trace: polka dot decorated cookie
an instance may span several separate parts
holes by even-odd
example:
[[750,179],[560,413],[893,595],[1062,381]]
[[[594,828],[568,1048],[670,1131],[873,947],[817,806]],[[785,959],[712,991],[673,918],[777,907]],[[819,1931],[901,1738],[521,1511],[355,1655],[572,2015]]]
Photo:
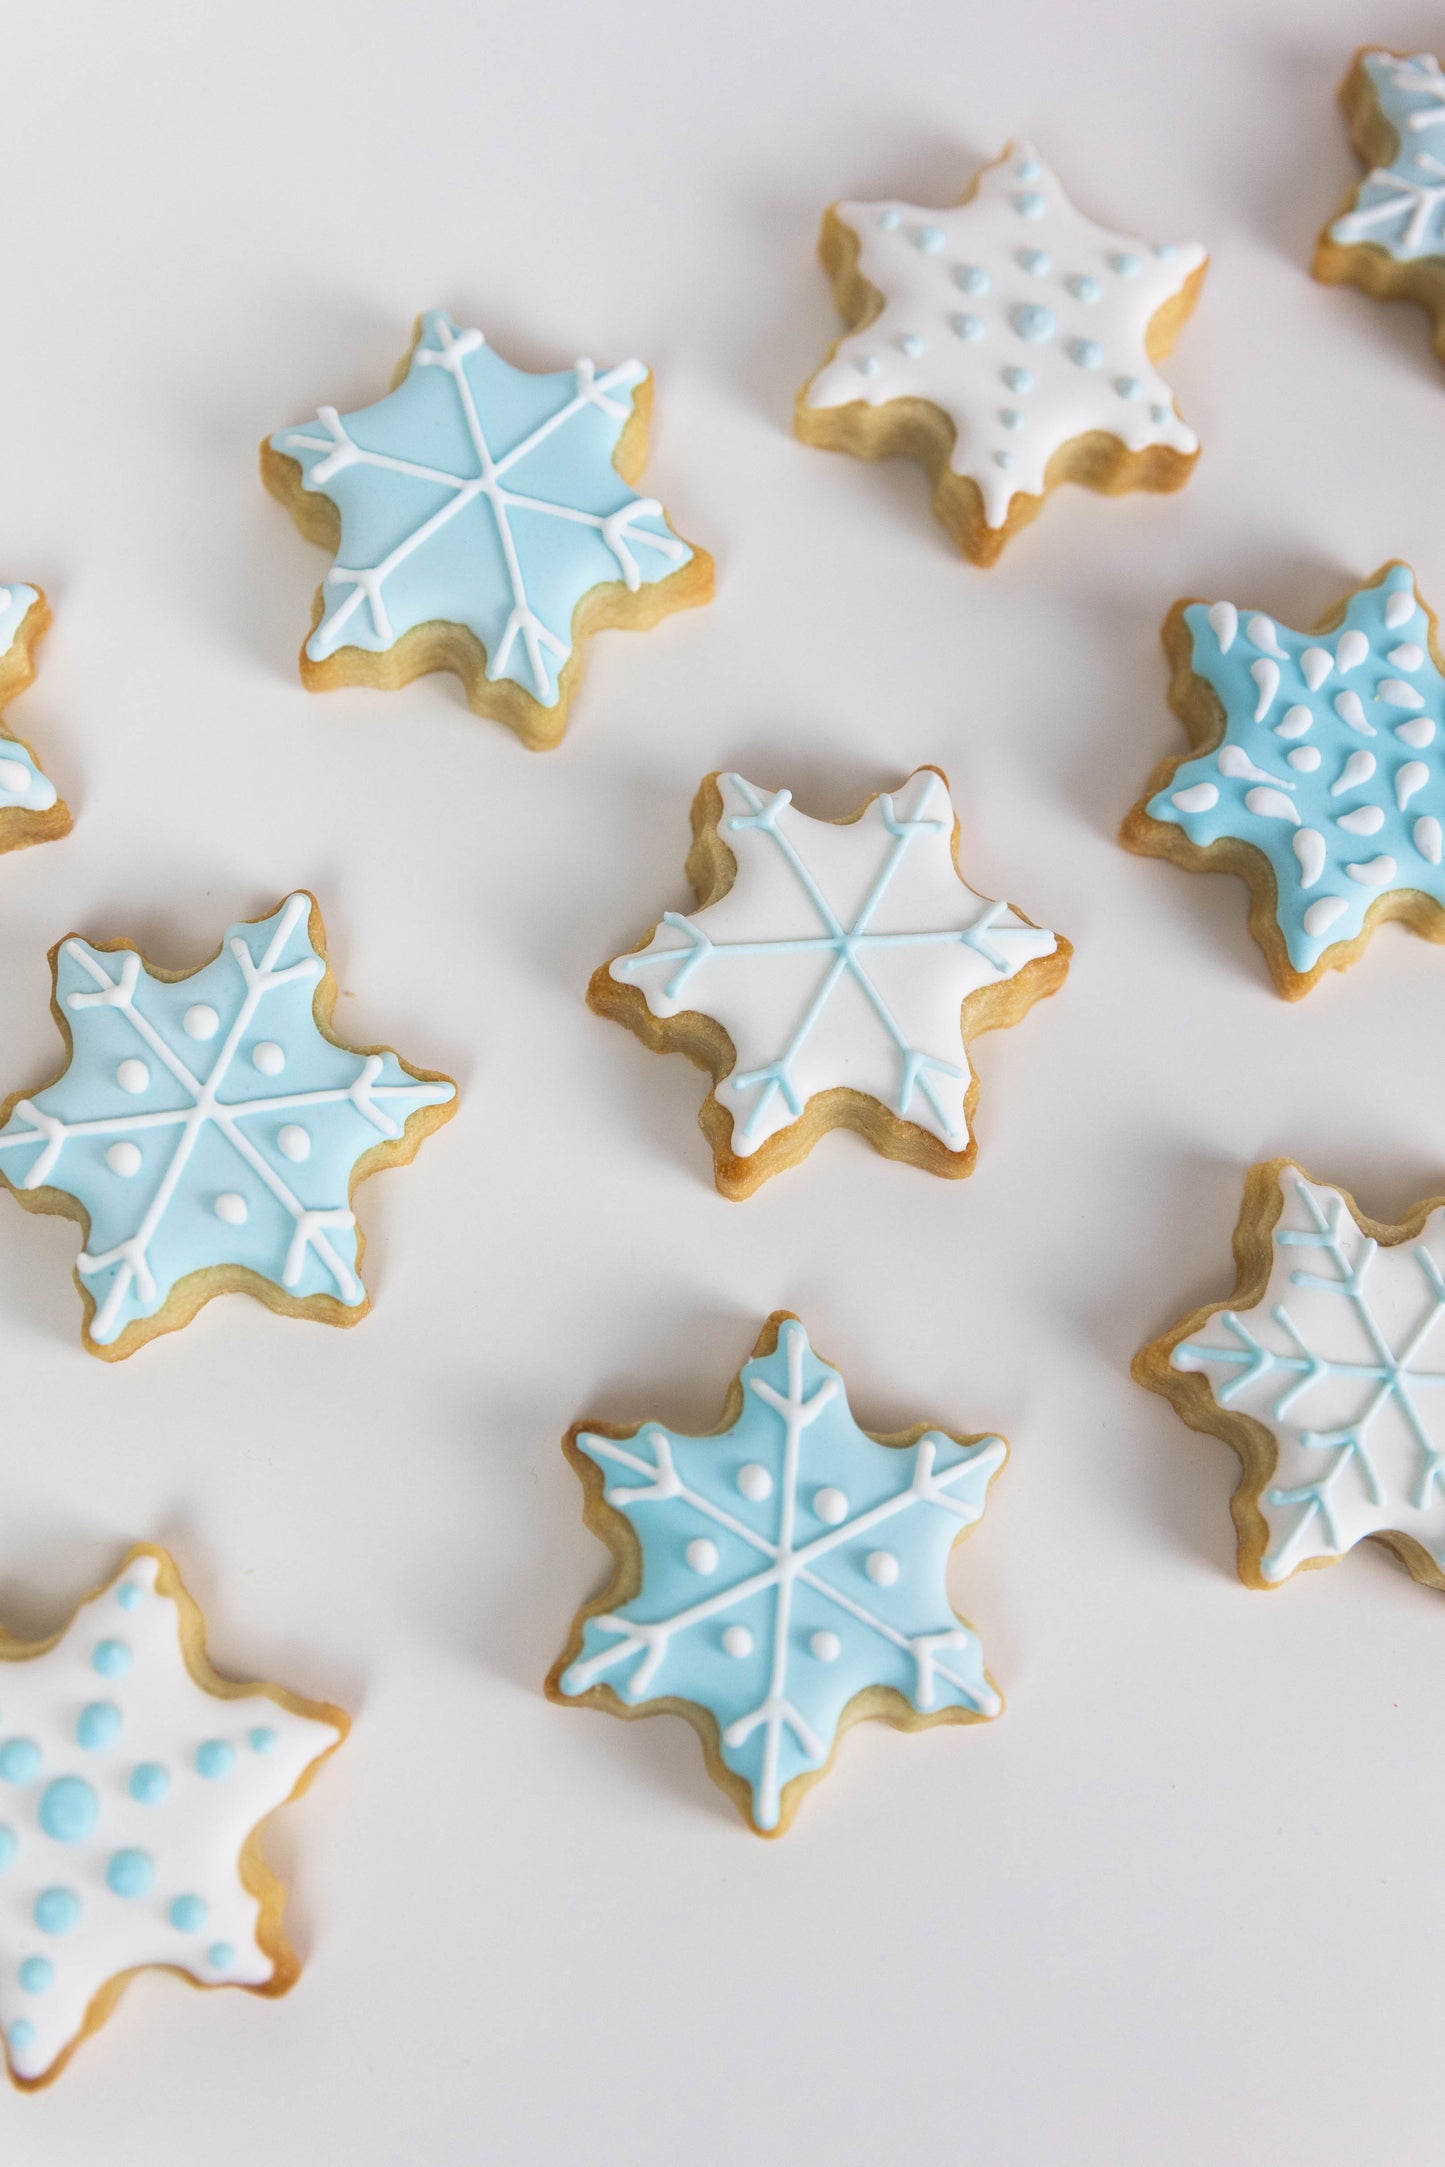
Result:
[[166,1551],[139,1545],[107,1586],[83,1602],[59,1636],[34,1646],[0,1637],[0,2021],[10,2076],[22,2089],[40,2088],[56,2079],[81,2041],[107,2020],[136,1969],[164,1965],[200,1986],[237,1985],[271,1997],[286,1992],[300,1968],[282,1933],[283,1891],[261,1856],[258,1827],[275,1809],[301,1794],[349,1728],[341,1710],[300,1700],[276,1686],[238,1686],[216,1675],[205,1656],[203,1622]]
[[709,1772],[759,1835],[783,1834],[804,1792],[827,1771],[844,1730],[872,1717],[904,1730],[989,1719],[1003,1709],[975,1633],[952,1610],[945,1587],[949,1552],[983,1514],[989,1485],[1008,1454],[1000,1437],[959,1437],[924,1425],[900,1437],[873,1437],[855,1423],[840,1374],[814,1351],[799,1319],[780,1311],[768,1320],[752,1357],[732,1385],[718,1431],[692,1438],[650,1421],[627,1428],[578,1424],[563,1445],[584,1486],[586,1521],[614,1551],[615,1572],[605,1593],[582,1610],[546,1688],[554,1700],[592,1705],[626,1717],[679,1712],[699,1731]]
[[[72,824],[70,811],[40,767],[30,747],[0,723],[0,853],[67,835]],[[0,709],[34,680],[34,652],[52,620],[44,595],[31,585],[0,586]]]
[[796,400],[795,429],[803,441],[873,459],[902,453],[919,458],[932,477],[934,510],[967,557],[982,566],[995,563],[1011,536],[1038,514],[1048,490],[1069,479],[1113,495],[1130,489],[1177,490],[1186,481],[1200,449],[1156,366],[1194,305],[1208,259],[1198,244],[1154,245],[1098,225],[1073,208],[1056,177],[1029,146],[1016,143],[979,175],[969,195],[953,209],[931,210],[901,202],[840,202],[825,217],[819,248],[849,330]]
[[119,1360],[156,1335],[181,1327],[216,1293],[246,1290],[278,1311],[337,1324],[355,1323],[368,1307],[360,1274],[363,1240],[350,1203],[357,1182],[380,1167],[408,1162],[424,1138],[456,1110],[452,1080],[411,1066],[389,1049],[355,1050],[340,1043],[329,1028],[336,990],[315,899],[298,892],[265,919],[232,925],[214,959],[187,974],[156,971],[129,943],[93,944],[71,935],[52,952],[55,1009],[70,1044],[62,1075],[39,1091],[15,1094],[0,1109],[0,1176],[26,1208],[77,1218],[86,1232],[75,1275],[85,1304],[84,1345],[96,1355]]

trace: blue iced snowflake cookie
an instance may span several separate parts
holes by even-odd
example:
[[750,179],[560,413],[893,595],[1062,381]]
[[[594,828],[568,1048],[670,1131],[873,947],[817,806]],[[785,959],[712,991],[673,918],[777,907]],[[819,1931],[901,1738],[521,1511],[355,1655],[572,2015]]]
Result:
[[[0,853],[68,834],[72,824],[70,811],[40,766],[30,748],[0,721]],[[0,588],[0,709],[34,681],[34,651],[52,620],[45,596],[33,586],[15,584]]]
[[1175,604],[1162,633],[1173,671],[1170,699],[1196,746],[1194,753],[1165,761],[1123,825],[1126,846],[1194,869],[1238,871],[1252,888],[1250,926],[1283,996],[1298,999],[1329,969],[1342,969],[1358,957],[1378,921],[1398,917],[1429,939],[1445,941],[1445,684],[1435,646],[1435,619],[1420,599],[1409,566],[1391,562],[1338,606],[1315,631],[1303,634],[1228,602]]
[[1008,1454],[1001,1437],[958,1437],[928,1426],[881,1440],[857,1426],[839,1372],[815,1353],[798,1318],[777,1311],[732,1387],[718,1431],[689,1437],[649,1421],[628,1429],[578,1424],[563,1445],[584,1484],[586,1520],[614,1551],[618,1567],[604,1596],[583,1608],[546,1688],[554,1700],[590,1703],[624,1716],[680,1712],[699,1730],[710,1773],[760,1834],[783,1834],[805,1789],[827,1771],[841,1735],[854,1721],[876,1716],[901,1729],[992,1718],[1003,1709],[976,1636],[949,1605],[945,1576],[952,1546],[983,1514],[989,1484]]
[[64,1072],[43,1090],[12,1095],[0,1109],[0,1176],[24,1206],[78,1219],[87,1235],[75,1276],[85,1303],[84,1345],[106,1359],[120,1359],[151,1338],[185,1324],[216,1293],[244,1289],[279,1311],[349,1325],[369,1306],[360,1275],[363,1240],[350,1205],[356,1183],[381,1166],[404,1163],[455,1108],[456,1088],[450,1078],[413,1068],[388,1049],[354,1050],[334,1039],[329,1026],[336,991],[318,905],[302,891],[262,920],[233,924],[213,960],[186,974],[154,971],[128,942],[95,945],[71,935],[52,950],[53,1005],[71,1046]]
[[461,328],[441,309],[425,313],[392,392],[374,405],[346,415],[322,405],[315,422],[279,432],[262,445],[262,476],[308,536],[337,554],[317,596],[313,627],[300,655],[303,680],[315,690],[359,683],[393,690],[432,670],[455,671],[475,712],[506,722],[533,749],[551,747],[562,737],[585,634],[604,626],[647,628],[674,609],[707,600],[712,592],[712,560],[674,533],[659,502],[632,489],[645,464],[652,378],[638,360],[599,370],[585,358],[566,371],[536,375],[503,361],[478,329]]
[[1316,248],[1314,276],[1328,283],[1353,283],[1377,297],[1416,300],[1433,311],[1435,351],[1445,360],[1445,77],[1434,54],[1403,55],[1375,47],[1358,51],[1340,91],[1355,148],[1369,168],[1340,213],[1325,227]]

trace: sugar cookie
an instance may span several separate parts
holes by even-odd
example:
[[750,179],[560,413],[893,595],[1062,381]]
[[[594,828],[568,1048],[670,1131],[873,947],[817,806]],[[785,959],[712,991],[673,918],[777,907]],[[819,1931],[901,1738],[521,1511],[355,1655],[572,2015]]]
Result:
[[[70,811],[42,770],[28,745],[10,732],[0,719],[0,853],[64,836],[73,825]],[[17,584],[0,588],[0,709],[29,686],[35,675],[34,651],[53,619],[43,594],[34,587]]]
[[1411,300],[1422,304],[1433,314],[1435,352],[1445,360],[1445,76],[1433,54],[1402,55],[1378,48],[1363,48],[1355,55],[1340,92],[1356,150],[1370,170],[1319,237],[1313,267],[1315,277],[1327,283],[1352,283],[1378,298]]

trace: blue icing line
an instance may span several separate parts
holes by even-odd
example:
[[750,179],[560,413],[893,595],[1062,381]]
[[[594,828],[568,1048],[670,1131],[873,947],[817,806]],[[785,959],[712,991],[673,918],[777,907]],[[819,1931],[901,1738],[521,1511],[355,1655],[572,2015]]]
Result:
[[1416,890],[1445,907],[1445,776],[1441,762],[1445,685],[1428,651],[1426,619],[1408,566],[1395,564],[1378,584],[1352,594],[1339,627],[1327,634],[1302,634],[1257,615],[1242,623],[1231,604],[1193,605],[1184,613],[1193,641],[1193,670],[1217,692],[1227,721],[1220,747],[1182,762],[1146,809],[1153,819],[1179,827],[1201,849],[1224,837],[1246,841],[1262,852],[1275,872],[1278,922],[1292,970],[1308,973],[1331,945],[1358,937],[1371,903],[1383,894]]
[[1361,183],[1351,209],[1334,221],[1330,238],[1344,245],[1374,244],[1402,263],[1445,254],[1445,81],[1434,55],[1420,54],[1402,60],[1384,52],[1370,52],[1363,61],[1381,115],[1396,133],[1396,152],[1388,165],[1373,169]]
[[630,1518],[643,1554],[640,1593],[617,1610],[587,1620],[580,1652],[559,1680],[568,1696],[605,1682],[629,1706],[672,1696],[706,1708],[717,1721],[722,1759],[752,1788],[754,1820],[763,1830],[776,1827],[787,1782],[826,1763],[846,1705],[867,1686],[890,1687],[923,1712],[953,1707],[993,1716],[1002,1705],[985,1675],[980,1643],[951,1609],[944,1584],[948,1555],[961,1530],[982,1515],[987,1487],[1007,1450],[996,1437],[966,1447],[935,1431],[905,1449],[878,1444],[854,1422],[840,1375],[813,1352],[801,1323],[788,1320],[772,1353],[744,1365],[742,1414],[725,1434],[696,1439],[649,1422],[623,1443],[583,1433],[576,1442],[608,1477],[607,1499]]
[[[90,1218],[89,1241],[77,1266],[97,1301],[90,1337],[108,1345],[133,1321],[157,1314],[178,1282],[199,1269],[243,1265],[298,1299],[322,1293],[355,1308],[366,1298],[356,1273],[357,1236],[348,1198],[352,1170],[364,1153],[397,1136],[417,1109],[454,1099],[452,1083],[415,1082],[391,1051],[368,1056],[333,1044],[316,1026],[312,1001],[324,967],[308,936],[310,898],[298,893],[260,923],[232,925],[214,962],[174,984],[152,979],[134,951],[98,951],[77,938],[64,943],[56,963],[56,996],[73,1039],[72,1059],[58,1082],[17,1104],[0,1137],[0,1165],[16,1187],[54,1186],[77,1198]],[[214,1097],[220,1111],[187,1125],[199,1097],[190,1080]]]
[[[7,810],[44,811],[56,804],[59,795],[25,746],[0,729],[0,814]],[[24,618],[38,598],[38,590],[28,585],[16,584],[0,589],[0,658],[9,653]]]
[[326,612],[306,644],[317,662],[348,646],[382,653],[415,626],[439,621],[467,626],[486,650],[488,678],[515,681],[544,707],[557,705],[561,669],[572,652],[572,613],[591,588],[622,578],[631,589],[660,581],[689,561],[694,552],[672,532],[657,501],[632,492],[611,463],[646,368],[635,360],[600,373],[585,361],[572,370],[536,376],[504,362],[475,330],[462,330],[439,309],[428,312],[404,380],[377,404],[343,417],[324,407],[317,423],[281,431],[271,439],[273,449],[301,463],[305,488],[328,496],[342,516],[338,560],[325,580]]

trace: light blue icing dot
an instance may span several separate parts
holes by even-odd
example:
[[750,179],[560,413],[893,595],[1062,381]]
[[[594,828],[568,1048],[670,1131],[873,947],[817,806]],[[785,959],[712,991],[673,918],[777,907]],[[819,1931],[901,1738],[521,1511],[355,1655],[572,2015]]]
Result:
[[198,1773],[207,1780],[218,1780],[225,1777],[234,1765],[235,1750],[228,1742],[213,1739],[203,1742],[197,1750],[195,1757],[195,1765]]
[[20,1964],[18,1972],[19,1985],[25,1992],[38,1995],[46,1992],[54,1982],[55,1968],[51,1960],[43,1956],[31,1956]]
[[1020,216],[1030,219],[1042,218],[1046,213],[1047,205],[1044,197],[1035,191],[1027,190],[1016,194],[1013,199],[1014,207]]
[[980,265],[960,266],[954,273],[955,280],[962,291],[973,296],[982,296],[990,291],[992,282],[989,272]]
[[1018,335],[1032,343],[1044,343],[1053,336],[1056,328],[1056,321],[1051,311],[1041,305],[1029,304],[1018,307],[1012,312],[1011,321]]
[[266,1755],[274,1751],[279,1743],[278,1733],[268,1726],[257,1726],[248,1733],[248,1743],[252,1751],[260,1755]]
[[1035,248],[1026,248],[1019,251],[1017,259],[1022,269],[1031,274],[1041,276],[1045,275],[1051,270],[1051,261],[1046,252]]
[[170,1905],[168,1914],[171,1925],[178,1931],[185,1933],[198,1932],[205,1924],[208,1914],[208,1906],[199,1895],[187,1893],[177,1896]]
[[169,1793],[171,1779],[168,1771],[163,1765],[151,1762],[137,1765],[131,1774],[128,1786],[130,1796],[139,1803],[146,1805],[160,1804]]
[[18,1840],[12,1828],[0,1822],[0,1871],[5,1870],[12,1864],[18,1850]]
[[1025,394],[1033,388],[1034,378],[1029,370],[1016,364],[1002,370],[1002,380],[1010,391],[1020,394]]
[[58,1842],[72,1844],[85,1841],[92,1834],[98,1815],[98,1799],[92,1786],[82,1778],[66,1775],[47,1784],[38,1806],[40,1824],[45,1833]]
[[1025,158],[1015,165],[1014,171],[1017,178],[1027,181],[1037,179],[1041,171],[1039,161],[1033,158]]
[[1010,472],[1016,465],[1015,455],[1007,451],[998,451],[993,455],[995,464],[1002,470]]
[[1156,426],[1163,426],[1171,419],[1171,409],[1167,405],[1155,404],[1150,407],[1150,419]]
[[871,377],[877,374],[881,366],[879,358],[876,354],[869,353],[858,358],[856,365],[859,373],[866,377]]
[[1168,260],[1178,253],[1178,245],[1172,242],[1164,242],[1154,245],[1154,255],[1161,260]]
[[1136,377],[1126,375],[1115,379],[1114,388],[1120,397],[1130,400],[1136,399],[1142,396],[1144,387],[1141,381]]
[[133,1899],[141,1897],[149,1891],[154,1878],[154,1862],[148,1853],[139,1849],[130,1848],[118,1851],[111,1856],[106,1869],[106,1882],[112,1893],[122,1898]]
[[45,1933],[57,1936],[64,1935],[74,1930],[80,1920],[81,1908],[80,1898],[73,1889],[63,1886],[53,1886],[43,1890],[36,1898],[33,1910],[34,1923]]
[[953,318],[953,328],[956,335],[971,343],[982,340],[985,335],[985,325],[982,319],[974,315],[965,313]]
[[1000,411],[999,418],[1001,424],[1006,430],[1013,431],[1020,429],[1023,425],[1023,415],[1015,409],[1007,408]]
[[1081,274],[1069,279],[1069,290],[1075,298],[1082,302],[1091,304],[1096,303],[1102,298],[1102,288],[1099,281],[1091,275]]
[[945,236],[942,230],[935,226],[930,225],[920,229],[916,237],[916,246],[924,253],[936,253],[942,250],[945,244]]
[[116,1600],[125,1611],[132,1612],[138,1608],[143,1598],[143,1589],[134,1583],[122,1583],[117,1590]]
[[1110,255],[1110,264],[1115,273],[1121,277],[1130,278],[1137,276],[1142,267],[1140,258],[1132,252],[1120,251]]
[[41,1750],[36,1742],[27,1738],[12,1738],[0,1747],[0,1778],[17,1785],[31,1781],[38,1774],[41,1764]]
[[120,1731],[122,1719],[120,1710],[111,1702],[92,1702],[83,1708],[76,1722],[76,1736],[78,1744],[85,1750],[100,1750],[114,1742]]
[[1095,341],[1086,339],[1072,339],[1068,345],[1068,351],[1071,358],[1082,368],[1095,369],[1101,366],[1103,358],[1102,348]]
[[908,358],[916,359],[921,357],[925,349],[925,343],[920,334],[910,332],[902,335],[898,342],[901,350]]
[[101,1675],[108,1678],[117,1678],[126,1675],[132,1666],[133,1658],[131,1650],[125,1642],[107,1637],[98,1644],[93,1654],[92,1661],[94,1669]]
[[34,2043],[36,2032],[34,2024],[28,2019],[22,2017],[14,2020],[9,2027],[7,2036],[10,2047],[15,2053],[22,2053]]
[[901,223],[901,213],[896,209],[891,207],[882,211],[878,220],[879,227],[886,231],[895,231]]
[[224,1942],[218,1942],[210,1946],[207,1958],[214,1969],[221,1971],[229,1970],[235,1962],[236,1952],[231,1944]]

